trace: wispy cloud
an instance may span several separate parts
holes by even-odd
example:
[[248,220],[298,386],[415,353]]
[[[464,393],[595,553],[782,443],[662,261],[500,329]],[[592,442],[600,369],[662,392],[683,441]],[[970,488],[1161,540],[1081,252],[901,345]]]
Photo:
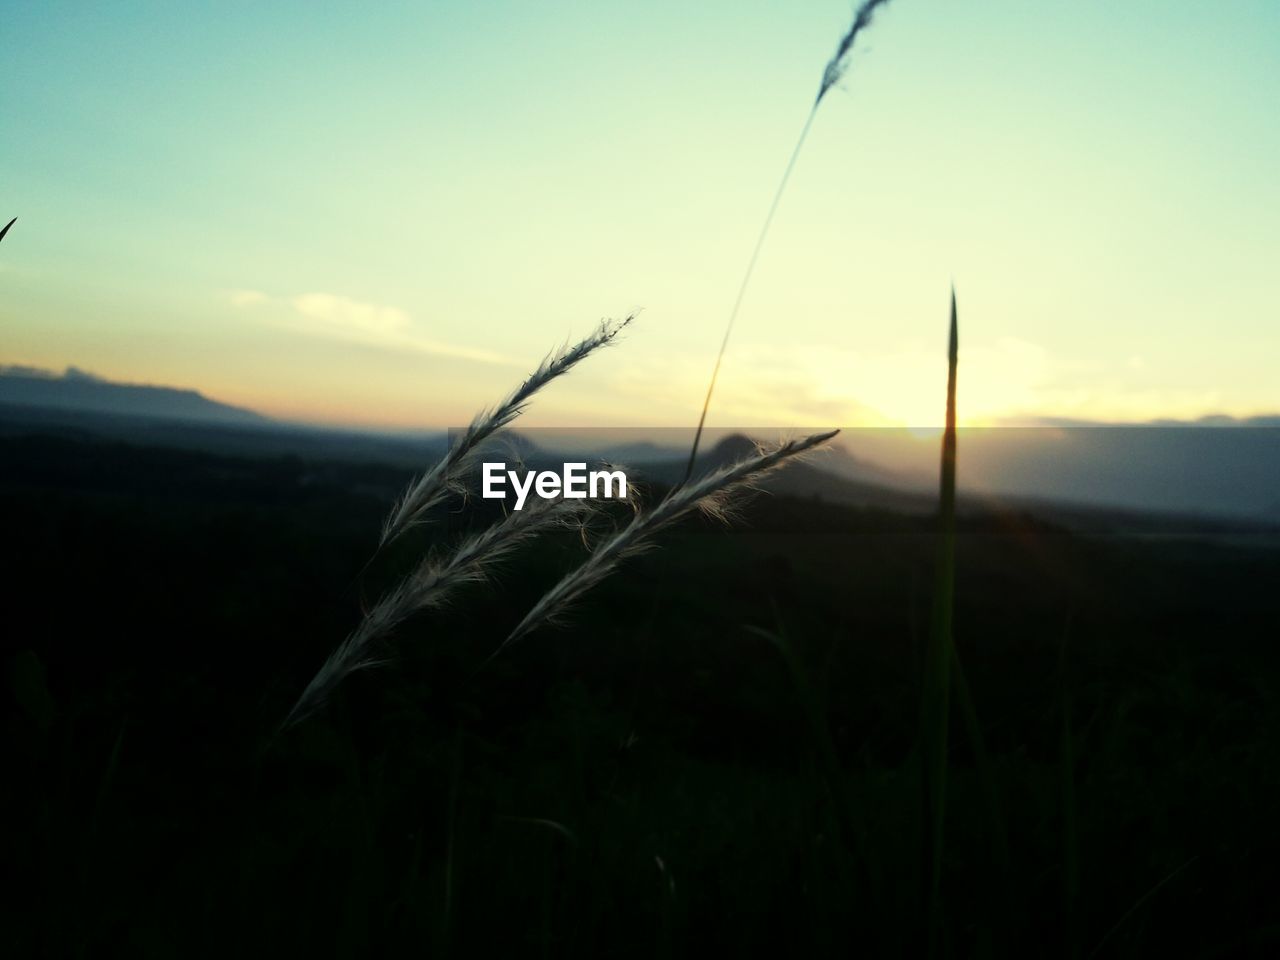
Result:
[[396,341],[411,334],[411,319],[407,313],[399,308],[361,302],[333,294],[312,292],[294,296],[288,302],[296,314],[310,322],[307,326],[317,332]]
[[516,365],[515,359],[492,351],[439,341],[422,335],[407,312],[397,307],[364,302],[332,293],[310,292],[287,296],[277,296],[253,289],[237,289],[226,292],[227,299],[234,308],[260,310],[267,322],[304,334],[399,352],[407,351],[501,365]]

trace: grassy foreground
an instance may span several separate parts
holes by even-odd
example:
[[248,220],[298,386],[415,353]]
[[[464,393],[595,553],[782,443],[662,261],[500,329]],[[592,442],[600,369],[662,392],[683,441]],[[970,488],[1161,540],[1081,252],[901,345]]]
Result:
[[[274,740],[271,733],[361,603],[352,576],[371,552],[398,471],[287,460],[241,460],[64,438],[5,438],[0,482],[13,567],[5,641],[6,862],[20,883],[5,905],[6,939],[20,956],[213,956],[250,945],[293,955],[689,955],[706,950],[919,953],[929,944],[930,836],[919,775],[920,712],[936,552],[936,520],[761,497],[732,529],[688,520],[581,604],[563,630],[533,634],[482,669],[486,637],[497,643],[582,551],[571,535],[540,544],[431,619],[432,644],[407,644],[399,669],[352,676],[325,712]],[[1270,873],[1280,847],[1277,613],[1280,555],[1269,548],[1170,537],[1144,540],[1073,536],[1020,514],[960,517],[956,537],[954,638],[981,734],[982,764],[954,693],[934,940],[938,953],[1013,956],[1265,953],[1277,936]],[[805,687],[769,635],[782,631]]]

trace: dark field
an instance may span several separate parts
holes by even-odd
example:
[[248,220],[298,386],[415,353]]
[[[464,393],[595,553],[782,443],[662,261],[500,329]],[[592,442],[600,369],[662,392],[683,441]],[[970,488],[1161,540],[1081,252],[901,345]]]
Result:
[[[689,522],[590,596],[561,630],[541,630],[485,666],[485,656],[583,548],[571,536],[530,549],[444,611],[402,629],[398,664],[354,676],[327,710],[276,738],[273,733],[308,679],[407,560],[414,544],[356,578],[407,470],[287,459],[238,459],[61,436],[0,438],[0,482],[6,541],[4,861],[16,883],[4,902],[7,956],[553,956],[916,955],[928,948],[926,849],[917,748],[936,521],[764,495],[731,527]],[[954,634],[981,730],[952,713],[938,952],[956,956],[1267,956],[1280,949],[1280,552],[1271,536],[1078,534],[1025,513],[984,512],[961,517]],[[782,651],[749,626],[787,635],[801,671],[793,674]],[[433,529],[438,541],[458,534],[460,513]]]

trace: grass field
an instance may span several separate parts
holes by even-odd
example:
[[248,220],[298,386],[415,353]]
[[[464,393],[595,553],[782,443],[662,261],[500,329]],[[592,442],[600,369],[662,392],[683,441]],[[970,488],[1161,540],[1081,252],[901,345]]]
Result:
[[[19,882],[4,925],[15,956],[202,956],[249,948],[293,954],[643,956],[738,950],[917,955],[929,946],[930,830],[919,779],[920,713],[936,554],[936,520],[762,496],[732,528],[688,520],[580,604],[564,629],[537,631],[482,668],[484,657],[582,550],[569,533],[517,554],[492,585],[471,587],[446,609],[408,625],[397,668],[353,675],[324,712],[274,738],[281,717],[360,611],[356,579],[403,471],[367,466],[235,458],[31,435],[5,439],[0,477],[12,562],[8,582],[5,859]],[[954,637],[978,722],[984,763],[953,695],[934,949],[946,955],[1240,955],[1275,943],[1273,863],[1280,849],[1276,630],[1280,551],[1173,536],[1145,539],[1075,535],[1023,514],[962,516],[956,538]],[[370,570],[365,589],[380,589],[385,571]]]

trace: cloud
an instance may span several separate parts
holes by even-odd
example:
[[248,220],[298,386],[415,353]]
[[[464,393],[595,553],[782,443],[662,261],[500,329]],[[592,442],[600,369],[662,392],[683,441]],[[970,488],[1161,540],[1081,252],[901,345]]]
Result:
[[515,365],[515,360],[492,351],[442,342],[418,334],[410,314],[397,307],[363,302],[332,293],[310,292],[289,296],[273,296],[257,290],[238,289],[227,292],[227,300],[237,309],[262,309],[269,322],[299,333],[397,352],[412,352],[463,359],[488,364]]
[[398,308],[364,303],[336,295],[324,293],[307,293],[291,298],[290,303],[297,314],[315,321],[335,332],[357,334],[375,338],[400,338],[408,335],[411,327],[411,319],[408,314]]
[[233,290],[228,292],[228,298],[234,307],[241,308],[252,306],[266,302],[270,299],[266,294],[255,290]]

